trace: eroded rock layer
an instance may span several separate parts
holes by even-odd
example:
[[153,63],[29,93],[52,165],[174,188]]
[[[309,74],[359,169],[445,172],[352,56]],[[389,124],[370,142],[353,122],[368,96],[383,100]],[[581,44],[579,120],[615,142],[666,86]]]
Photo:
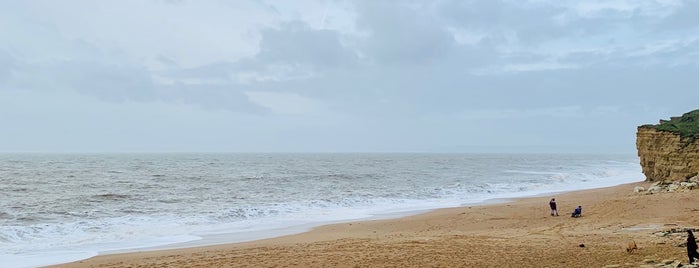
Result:
[[694,137],[683,136],[679,133],[668,131],[658,130],[656,125],[646,125],[638,127],[636,144],[641,165],[647,181],[663,181],[668,180],[672,181],[685,180],[695,176],[699,173],[699,140]]

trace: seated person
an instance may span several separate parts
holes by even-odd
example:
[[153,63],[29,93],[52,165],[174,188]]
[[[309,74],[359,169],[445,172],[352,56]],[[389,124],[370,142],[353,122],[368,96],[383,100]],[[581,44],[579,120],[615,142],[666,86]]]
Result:
[[571,217],[581,217],[582,208],[581,206],[577,206],[579,207],[575,208],[574,212],[572,213]]

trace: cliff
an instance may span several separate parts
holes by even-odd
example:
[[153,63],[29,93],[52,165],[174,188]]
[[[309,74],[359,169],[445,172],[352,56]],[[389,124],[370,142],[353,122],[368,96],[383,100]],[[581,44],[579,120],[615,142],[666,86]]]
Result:
[[684,181],[699,174],[699,109],[685,114],[681,117],[674,117],[669,120],[660,120],[660,123],[656,125],[644,125],[638,127],[636,144],[641,165],[647,181],[664,181],[668,180],[673,181]]

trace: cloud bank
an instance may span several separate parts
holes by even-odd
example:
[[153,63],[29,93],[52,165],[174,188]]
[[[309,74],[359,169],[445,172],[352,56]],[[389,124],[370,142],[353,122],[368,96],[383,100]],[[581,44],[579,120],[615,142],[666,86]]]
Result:
[[455,151],[600,151],[633,152],[635,126],[697,108],[699,54],[699,5],[697,1],[454,1],[304,1],[293,4],[270,1],[170,1],[68,2],[34,1],[14,2],[0,12],[0,122],[11,130],[0,135],[5,151],[400,151],[450,152]]

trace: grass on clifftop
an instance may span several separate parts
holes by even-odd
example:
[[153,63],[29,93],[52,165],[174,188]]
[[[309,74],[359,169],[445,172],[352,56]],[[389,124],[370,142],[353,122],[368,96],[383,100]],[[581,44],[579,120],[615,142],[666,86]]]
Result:
[[699,109],[684,114],[680,117],[673,118],[668,121],[661,121],[661,123],[656,125],[649,125],[649,126],[661,131],[666,131],[678,134],[682,137],[686,137],[699,138]]

